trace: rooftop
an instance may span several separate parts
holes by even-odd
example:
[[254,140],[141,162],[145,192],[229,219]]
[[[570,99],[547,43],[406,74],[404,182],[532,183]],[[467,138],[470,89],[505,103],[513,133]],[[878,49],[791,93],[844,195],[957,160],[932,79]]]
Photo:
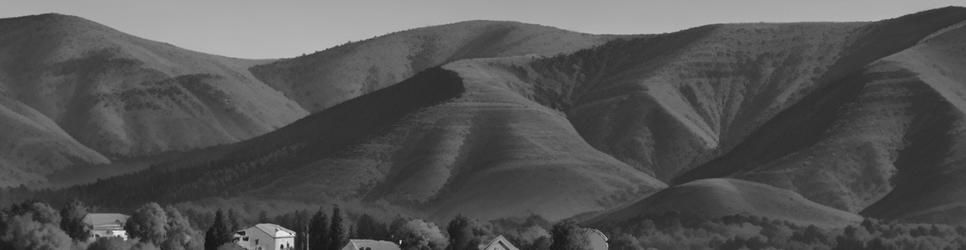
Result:
[[123,229],[124,225],[130,216],[122,214],[116,213],[89,213],[83,218],[83,222],[87,224],[92,226],[93,229]]
[[276,238],[280,238],[295,237],[295,232],[291,230],[275,224],[267,223],[262,223],[252,226]]
[[348,245],[352,245],[353,249],[378,250],[400,250],[400,247],[396,244],[392,242],[388,241],[384,241],[367,239],[350,239]]

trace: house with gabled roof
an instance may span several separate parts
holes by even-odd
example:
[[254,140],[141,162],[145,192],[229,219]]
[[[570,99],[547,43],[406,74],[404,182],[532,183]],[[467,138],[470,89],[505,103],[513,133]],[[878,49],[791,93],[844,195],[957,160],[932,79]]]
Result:
[[265,223],[261,223],[238,231],[234,234],[233,241],[236,245],[249,250],[285,250],[294,249],[296,232],[275,224]]
[[388,241],[365,239],[350,239],[349,242],[340,250],[400,250],[401,248],[396,243]]
[[520,250],[510,243],[503,235],[499,235],[488,242],[479,246],[479,250]]
[[123,227],[130,216],[117,213],[89,213],[81,220],[91,228],[88,242],[92,242],[102,237],[118,237],[127,240],[128,236]]

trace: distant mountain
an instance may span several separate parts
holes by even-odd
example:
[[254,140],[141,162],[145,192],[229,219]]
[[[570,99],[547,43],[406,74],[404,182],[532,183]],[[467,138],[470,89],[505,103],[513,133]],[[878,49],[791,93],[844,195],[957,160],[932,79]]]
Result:
[[234,144],[183,153],[182,158],[141,172],[46,194],[50,199],[81,198],[103,206],[130,207],[148,201],[191,203],[211,198],[230,198],[256,202],[291,201],[314,204],[338,201],[389,206],[442,221],[458,213],[481,219],[537,214],[552,220],[600,213],[598,221],[618,220],[639,214],[673,210],[716,216],[732,213],[761,214],[797,222],[823,224],[858,221],[855,213],[876,217],[933,222],[966,223],[966,212],[958,198],[962,196],[960,133],[965,101],[963,66],[966,8],[948,7],[876,22],[709,25],[667,34],[635,36],[593,36],[516,23],[475,21],[412,30],[250,68],[256,77],[315,113],[273,132]]
[[0,118],[13,129],[0,131],[4,139],[0,151],[0,171],[13,171],[16,175],[3,175],[0,186],[40,182],[43,175],[68,166],[105,163],[113,159],[134,157],[175,150],[184,150],[235,142],[268,132],[304,116],[307,112],[281,93],[257,80],[246,69],[252,65],[267,62],[228,58],[184,50],[171,45],[138,38],[81,18],[55,14],[0,19],[0,90],[4,112]]
[[[0,178],[0,186],[24,184],[45,185],[45,176],[54,173],[61,175],[72,173],[56,172],[68,166],[104,164],[116,160],[231,143],[257,136],[286,125],[308,114],[403,80],[424,69],[457,59],[524,54],[556,54],[589,47],[606,41],[608,37],[575,33],[548,27],[510,22],[473,21],[406,31],[332,48],[312,55],[279,61],[235,59],[189,51],[166,44],[142,39],[78,17],[55,14],[0,19],[0,90],[9,101],[36,111],[60,127],[43,133],[56,134],[62,129],[68,137],[47,135],[44,139],[19,137],[19,130],[10,130],[11,136],[31,146],[8,145],[9,154],[0,155],[0,168],[11,173]],[[267,86],[259,78],[269,80]]]
[[406,30],[358,42],[353,42],[311,54],[291,59],[281,60],[252,68],[256,76],[298,102],[308,110],[315,112],[406,79],[425,69],[461,59],[527,55],[552,55],[571,52],[601,44],[615,37],[577,33],[546,26],[504,21],[467,21],[457,23]]
[[862,216],[825,206],[808,200],[794,192],[759,183],[735,179],[703,179],[670,187],[633,204],[598,216],[585,222],[590,225],[600,226],[616,224],[633,219],[638,216],[648,214],[662,214],[668,212],[675,212],[690,216],[717,218],[734,214],[761,216],[774,219],[779,219],[802,224],[802,225],[841,226],[861,222]]
[[[666,182],[681,183],[701,178],[732,177],[754,180],[797,191],[807,198],[837,208],[857,213],[892,190],[896,158],[887,155],[909,145],[880,148],[856,147],[884,135],[887,131],[876,126],[908,126],[909,121],[894,125],[883,122],[904,111],[909,117],[937,115],[936,110],[902,111],[911,109],[884,110],[895,105],[906,105],[904,99],[879,97],[868,99],[880,103],[868,111],[841,112],[861,107],[864,95],[879,96],[878,89],[861,89],[861,75],[880,64],[879,59],[913,53],[925,37],[942,38],[935,34],[966,20],[966,8],[943,8],[873,23],[730,24],[705,26],[675,33],[614,41],[594,48],[566,55],[528,60],[504,58],[479,66],[486,74],[515,89],[527,98],[563,113],[585,140],[599,150]],[[955,60],[924,58],[915,62],[953,71],[959,64]],[[880,74],[878,70],[871,76],[905,84],[902,74]],[[946,102],[947,97],[935,95],[915,98],[928,103]],[[899,130],[892,142],[908,142],[915,136]],[[943,87],[941,93],[958,93],[955,87]],[[863,120],[851,128],[844,126],[852,120]],[[955,78],[944,78],[944,83],[957,82]],[[918,155],[916,163],[925,161]]]

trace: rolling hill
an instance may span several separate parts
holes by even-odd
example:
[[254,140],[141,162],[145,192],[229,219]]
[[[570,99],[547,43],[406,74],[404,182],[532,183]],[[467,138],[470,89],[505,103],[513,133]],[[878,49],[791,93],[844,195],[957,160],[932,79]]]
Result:
[[966,212],[958,198],[963,194],[960,143],[966,77],[962,76],[966,8],[947,7],[876,22],[715,24],[666,34],[634,36],[593,36],[516,23],[476,21],[417,29],[348,44],[313,54],[250,67],[253,76],[313,114],[277,130],[236,143],[185,153],[175,160],[135,173],[41,195],[54,200],[78,197],[106,207],[129,208],[147,201],[188,204],[211,198],[234,198],[260,202],[289,201],[318,204],[340,201],[386,205],[441,221],[460,213],[480,219],[537,214],[551,220],[604,211],[598,221],[617,220],[646,213],[676,210],[712,216],[740,213],[760,214],[807,224],[832,224],[859,220],[855,213],[876,217],[931,222],[966,223]]
[[[263,201],[275,199],[322,203],[334,200],[357,200],[388,203],[422,212],[425,216],[442,219],[461,213],[483,219],[506,217],[532,213],[559,220],[583,212],[602,210],[663,187],[663,183],[587,145],[561,114],[522,97],[475,67],[477,61],[463,61],[427,70],[405,81],[346,102],[307,117],[286,127],[254,139],[229,146],[210,160],[192,165],[180,163],[155,167],[145,171],[54,193],[61,196],[82,198],[103,206],[130,207],[151,200],[169,203],[187,202],[212,197],[248,197]],[[104,195],[118,189],[129,190],[123,194]]]
[[[866,64],[841,80],[813,94],[770,121],[731,152],[698,168],[681,179],[686,180],[710,176],[728,176],[766,183],[779,187],[793,190],[814,201],[848,211],[858,212],[875,203],[895,190],[901,190],[907,179],[919,179],[920,169],[938,168],[959,157],[955,146],[941,146],[943,142],[956,139],[956,124],[960,111],[953,105],[959,102],[955,97],[956,89],[963,81],[944,76],[939,70],[952,71],[961,64],[952,60],[907,56],[921,54],[931,40],[955,30],[966,15],[962,8],[949,8],[882,22],[871,28],[879,32],[913,33],[922,38],[906,40],[910,46]],[[943,17],[947,21],[932,23],[935,17]],[[941,50],[956,51],[955,46]],[[891,43],[898,40],[879,39]],[[922,25],[933,26],[925,31]],[[913,66],[924,64],[930,67]]]
[[961,41],[966,38],[966,21],[936,33],[910,49],[883,59],[865,74],[893,74],[902,76],[888,80],[873,78],[865,84],[870,88],[880,88],[903,89],[906,93],[899,95],[907,105],[904,114],[896,119],[902,128],[901,133],[890,133],[892,142],[900,140],[905,143],[893,147],[897,174],[890,178],[896,189],[863,210],[864,214],[876,217],[922,222],[964,224],[966,220],[962,215],[966,212],[966,206],[960,198],[966,196],[966,188],[962,184],[966,179],[962,163],[966,158],[964,116],[966,112],[966,87],[966,75],[962,71],[966,66],[966,46]]
[[[920,39],[966,18],[966,11],[951,8],[936,10],[879,22],[863,23],[726,24],[705,26],[670,34],[622,41],[560,57],[537,60],[530,64],[505,67],[517,72],[520,85],[533,91],[532,99],[562,111],[586,140],[596,148],[667,182],[686,182],[689,171],[732,152],[752,135],[764,131],[761,127],[786,110],[811,96],[822,96],[821,90],[833,86],[867,64],[912,46]],[[704,166],[703,169],[726,169],[718,166]]]
[[552,55],[571,52],[601,44],[615,37],[578,33],[545,26],[505,21],[468,21],[450,24],[426,27],[397,32],[357,42],[352,42],[311,54],[256,66],[251,71],[260,79],[278,89],[310,111],[316,112],[340,103],[406,79],[422,70],[461,59],[527,55]]
[[[237,142],[277,129],[309,114],[405,79],[424,69],[457,59],[524,54],[556,54],[592,46],[607,41],[608,36],[587,35],[541,26],[510,22],[474,21],[410,30],[332,48],[307,56],[281,60],[248,60],[211,55],[185,50],[168,44],[141,39],[79,17],[53,14],[0,19],[0,88],[15,110],[31,109],[43,116],[28,120],[21,117],[5,117],[19,122],[18,130],[8,130],[10,143],[0,160],[3,171],[11,173],[0,178],[0,186],[28,185],[43,186],[50,184],[47,175],[77,175],[71,166],[125,165],[116,161]],[[21,129],[43,130],[42,135],[20,138],[21,133]],[[78,175],[91,180],[107,175]]]
[[[843,210],[857,213],[890,192],[904,173],[900,170],[897,178],[895,164],[927,162],[941,156],[922,154],[909,159],[897,159],[895,154],[920,135],[928,142],[936,136],[924,132],[907,134],[906,129],[914,120],[949,121],[945,118],[924,118],[943,113],[931,105],[951,99],[933,93],[958,93],[955,78],[944,78],[938,90],[930,91],[927,85],[904,84],[905,74],[892,73],[882,62],[918,50],[920,41],[942,39],[941,34],[966,19],[964,8],[943,8],[872,23],[731,24],[705,26],[670,34],[618,40],[590,49],[548,58],[502,58],[479,66],[529,99],[562,112],[587,142],[599,150],[666,182],[681,183],[702,178],[729,177],[758,181],[799,192],[809,199]],[[952,72],[960,64],[951,59],[935,60],[926,58],[914,61]],[[898,89],[864,84],[869,79],[897,83]],[[923,93],[906,97],[901,93]],[[916,130],[936,131],[942,127]]]
[[235,142],[268,132],[304,116],[307,112],[282,94],[253,77],[246,69],[261,61],[235,59],[184,50],[171,45],[138,38],[81,18],[56,14],[0,19],[0,96],[5,107],[2,119],[12,129],[3,131],[4,143],[0,168],[19,174],[3,176],[0,186],[42,183],[43,176],[68,166],[102,164],[112,160]]

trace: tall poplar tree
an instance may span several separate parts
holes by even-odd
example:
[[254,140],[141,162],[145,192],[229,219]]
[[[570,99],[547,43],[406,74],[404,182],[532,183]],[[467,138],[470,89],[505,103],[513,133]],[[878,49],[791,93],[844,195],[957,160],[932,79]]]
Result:
[[344,221],[343,215],[337,205],[333,207],[331,225],[329,231],[328,243],[329,247],[328,250],[337,250],[342,248],[348,241],[348,231]]

